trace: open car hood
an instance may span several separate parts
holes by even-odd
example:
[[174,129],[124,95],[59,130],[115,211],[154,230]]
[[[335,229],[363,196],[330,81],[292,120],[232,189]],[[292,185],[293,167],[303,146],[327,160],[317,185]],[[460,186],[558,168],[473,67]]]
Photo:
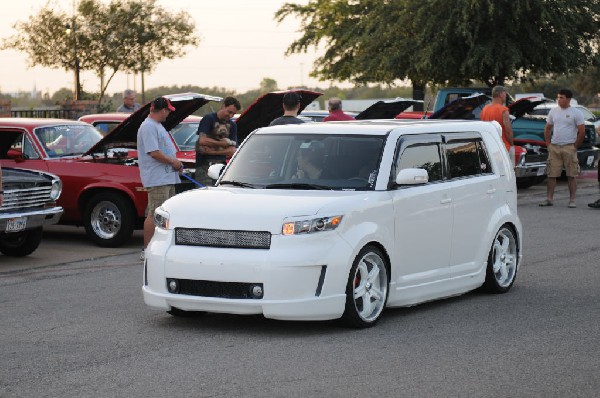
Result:
[[[273,120],[283,115],[283,96],[289,91],[280,91],[267,93],[261,96],[257,99],[249,106],[243,112],[236,121],[238,141],[240,143],[255,129],[268,126]],[[301,103],[299,113],[317,98],[322,95],[322,93],[306,90],[290,90],[296,92],[301,95]]]
[[510,114],[515,117],[519,118],[531,111],[537,106],[544,103],[553,102],[553,100],[545,97],[525,97],[527,98],[522,98],[514,102],[508,106]]
[[393,100],[379,101],[370,106],[358,114],[355,118],[357,120],[386,119],[393,119],[400,113],[404,111],[411,106],[421,103],[424,101],[402,98],[397,98]]
[[472,111],[476,108],[484,104],[490,100],[490,98],[487,94],[476,93],[466,97],[459,98],[449,103],[431,115],[428,119],[472,119],[473,115]]
[[[137,148],[137,133],[139,128],[142,123],[149,115],[151,102],[150,101],[122,122],[101,140],[89,149],[85,155],[89,155],[95,153],[103,152],[110,148]],[[176,108],[168,116],[166,121],[162,123],[167,131],[171,130],[188,116],[212,100],[218,102],[223,98],[193,93],[182,93],[180,94],[164,95],[172,104]]]

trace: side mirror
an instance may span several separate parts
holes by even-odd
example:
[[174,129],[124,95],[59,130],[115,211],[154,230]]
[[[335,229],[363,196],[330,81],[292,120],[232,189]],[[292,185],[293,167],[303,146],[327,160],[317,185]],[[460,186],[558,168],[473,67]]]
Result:
[[409,169],[404,169],[399,172],[396,177],[396,184],[401,185],[415,185],[424,184],[428,182],[429,180],[427,171],[423,169],[411,168],[407,168]]
[[210,178],[214,180],[218,179],[225,165],[223,164],[213,164],[208,168],[208,172],[207,173]]

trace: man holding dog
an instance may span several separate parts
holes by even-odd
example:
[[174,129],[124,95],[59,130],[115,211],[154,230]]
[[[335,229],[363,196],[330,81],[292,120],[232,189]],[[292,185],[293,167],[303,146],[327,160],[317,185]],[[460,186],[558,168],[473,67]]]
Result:
[[215,183],[207,174],[209,166],[216,163],[225,163],[226,159],[235,153],[237,144],[237,126],[231,119],[241,108],[240,102],[235,97],[226,97],[221,105],[219,110],[203,117],[199,125],[197,133],[199,136],[196,146],[196,164],[195,179],[202,184],[206,186],[211,186]]

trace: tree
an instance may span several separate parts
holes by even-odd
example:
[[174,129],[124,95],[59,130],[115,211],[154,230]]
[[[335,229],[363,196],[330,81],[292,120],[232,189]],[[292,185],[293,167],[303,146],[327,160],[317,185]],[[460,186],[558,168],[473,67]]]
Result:
[[303,35],[288,47],[287,54],[302,52],[325,43],[325,53],[315,63],[311,76],[323,79],[349,80],[358,83],[379,82],[389,84],[408,78],[419,85],[423,83],[464,85],[476,79],[491,86],[513,79],[518,80],[531,74],[568,73],[580,72],[598,56],[600,5],[599,1],[579,0],[483,0],[476,2],[469,0],[352,0],[310,0],[305,6],[286,2],[274,16],[280,22],[290,15],[300,16]]
[[262,93],[266,93],[276,91],[278,90],[278,86],[276,80],[275,80],[271,78],[264,77],[260,83],[260,90]]
[[[200,40],[195,34],[195,24],[186,12],[171,13],[156,4],[156,0],[112,0],[107,4],[99,0],[80,0],[75,15],[70,16],[48,3],[38,14],[30,16],[27,21],[15,23],[16,34],[3,40],[2,48],[16,49],[28,53],[30,66],[38,65],[52,68],[69,70],[75,68],[77,64],[81,70],[93,70],[100,79],[99,101],[101,100],[111,80],[117,72],[149,72],[164,59],[171,59],[183,55],[183,51],[186,46],[197,46]],[[70,27],[70,34],[66,34],[66,27]]]

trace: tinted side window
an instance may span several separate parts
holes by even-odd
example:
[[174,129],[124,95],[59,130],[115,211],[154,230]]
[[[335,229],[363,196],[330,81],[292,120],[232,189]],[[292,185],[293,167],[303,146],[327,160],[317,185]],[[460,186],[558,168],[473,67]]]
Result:
[[482,141],[478,139],[470,139],[466,140],[455,140],[451,141],[446,144],[446,153],[449,169],[449,178],[456,178],[472,176],[492,172],[490,163],[483,145]]
[[400,157],[396,169],[397,172],[403,169],[412,168],[417,168],[426,170],[428,173],[430,182],[442,180],[442,167],[439,144],[435,143],[425,143],[421,144],[414,144],[405,148]]

